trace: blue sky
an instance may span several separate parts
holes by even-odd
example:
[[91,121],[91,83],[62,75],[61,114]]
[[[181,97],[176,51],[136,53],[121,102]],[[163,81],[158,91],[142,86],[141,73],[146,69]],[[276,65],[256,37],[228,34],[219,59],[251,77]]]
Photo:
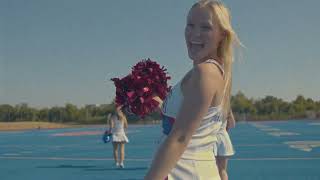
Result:
[[[42,107],[46,106],[63,105],[68,102],[81,106],[85,104],[98,104],[109,103],[115,95],[115,90],[110,78],[125,76],[130,70],[131,66],[143,58],[152,58],[167,68],[173,79],[169,83],[174,84],[193,66],[187,55],[183,32],[187,13],[194,0],[129,0],[125,1],[93,0],[57,0],[53,1],[45,0],[2,0],[0,4],[0,39],[0,104],[8,103],[13,105],[18,103],[25,102],[31,106]],[[246,48],[241,61],[237,60],[234,65],[234,75],[233,94],[241,89],[248,97],[259,98],[271,95],[290,101],[300,94],[320,101],[320,85],[319,81],[320,53],[320,28],[319,13],[320,1],[316,0],[280,0],[259,1],[247,0],[224,0],[232,12],[234,27]]]

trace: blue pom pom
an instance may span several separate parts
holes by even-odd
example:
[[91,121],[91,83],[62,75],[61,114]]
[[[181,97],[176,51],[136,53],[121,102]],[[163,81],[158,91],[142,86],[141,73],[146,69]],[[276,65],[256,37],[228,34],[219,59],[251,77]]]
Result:
[[107,143],[111,141],[112,137],[112,133],[111,133],[108,131],[106,131],[103,135],[102,139],[104,143]]

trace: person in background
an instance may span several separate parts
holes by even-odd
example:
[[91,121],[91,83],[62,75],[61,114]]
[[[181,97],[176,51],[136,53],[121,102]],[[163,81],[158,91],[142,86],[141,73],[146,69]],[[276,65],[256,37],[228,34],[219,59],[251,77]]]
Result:
[[[125,144],[129,142],[129,141],[126,135],[126,130],[128,127],[127,119],[124,113],[122,112],[121,107],[117,107],[115,112],[111,113],[108,117],[109,121],[109,130],[112,134],[113,154],[116,167],[123,168],[124,168],[125,150]],[[118,158],[118,152],[120,149],[120,158]]]

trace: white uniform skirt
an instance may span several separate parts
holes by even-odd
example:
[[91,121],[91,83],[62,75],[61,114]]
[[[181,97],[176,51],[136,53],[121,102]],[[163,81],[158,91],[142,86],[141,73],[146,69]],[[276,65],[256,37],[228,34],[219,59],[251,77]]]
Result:
[[[181,157],[177,162],[175,166],[170,172],[167,177],[166,180],[221,180],[219,174],[218,168],[216,164],[215,157],[212,149],[203,150],[195,152],[189,151],[187,148],[186,150]],[[157,142],[159,148],[161,145],[164,141],[166,137],[164,134]],[[154,153],[153,156],[155,155]]]
[[176,165],[171,171],[168,175],[167,179],[170,180],[221,180],[219,174],[214,155],[212,151],[211,152],[207,151],[203,151],[201,152],[197,152],[195,156],[201,159],[193,159],[183,158],[179,159]]
[[125,133],[124,132],[120,133],[122,132],[118,133],[113,133],[112,136],[112,142],[119,142],[128,143],[129,141]]
[[219,132],[216,136],[217,136],[217,141],[213,146],[214,155],[217,156],[231,156],[235,154],[235,152],[229,135],[227,131],[221,131],[223,132]]

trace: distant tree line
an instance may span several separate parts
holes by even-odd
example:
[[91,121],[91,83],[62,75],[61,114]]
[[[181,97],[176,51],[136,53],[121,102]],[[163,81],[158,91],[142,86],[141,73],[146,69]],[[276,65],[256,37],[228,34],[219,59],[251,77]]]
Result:
[[[231,98],[231,105],[237,121],[246,120],[246,121],[255,120],[279,120],[302,119],[320,119],[320,101],[314,101],[309,98],[305,99],[302,95],[298,95],[292,102],[287,102],[279,98],[268,96],[262,99],[247,98],[242,92],[239,92]],[[61,123],[90,124],[99,124],[107,123],[107,115],[115,110],[114,104],[94,105],[87,105],[81,108],[69,103],[63,107],[37,108],[30,107],[25,103],[13,106],[8,104],[0,104],[0,122],[36,121],[54,122]],[[129,123],[150,123],[161,118],[159,113],[155,112],[143,119],[131,114],[127,114]]]
[[302,95],[298,95],[295,100],[291,102],[287,102],[279,98],[271,96],[267,96],[261,99],[256,99],[250,98],[252,99],[247,98],[242,92],[239,92],[231,98],[231,103],[232,109],[235,115],[237,120],[282,120],[305,119],[320,119],[320,101],[315,101],[309,98],[305,99]]
[[[62,107],[41,108],[37,108],[29,107],[27,103],[24,103],[13,106],[6,104],[0,105],[0,122],[9,122],[30,121],[34,121],[51,122],[60,123],[83,124],[107,124],[107,115],[115,110],[115,106],[113,103],[109,104],[97,105],[87,105],[83,107],[79,108],[74,105],[69,103]],[[157,113],[153,113],[143,119],[131,114],[127,113],[126,112],[129,123],[144,123],[149,122],[152,120],[159,120],[161,116]]]

